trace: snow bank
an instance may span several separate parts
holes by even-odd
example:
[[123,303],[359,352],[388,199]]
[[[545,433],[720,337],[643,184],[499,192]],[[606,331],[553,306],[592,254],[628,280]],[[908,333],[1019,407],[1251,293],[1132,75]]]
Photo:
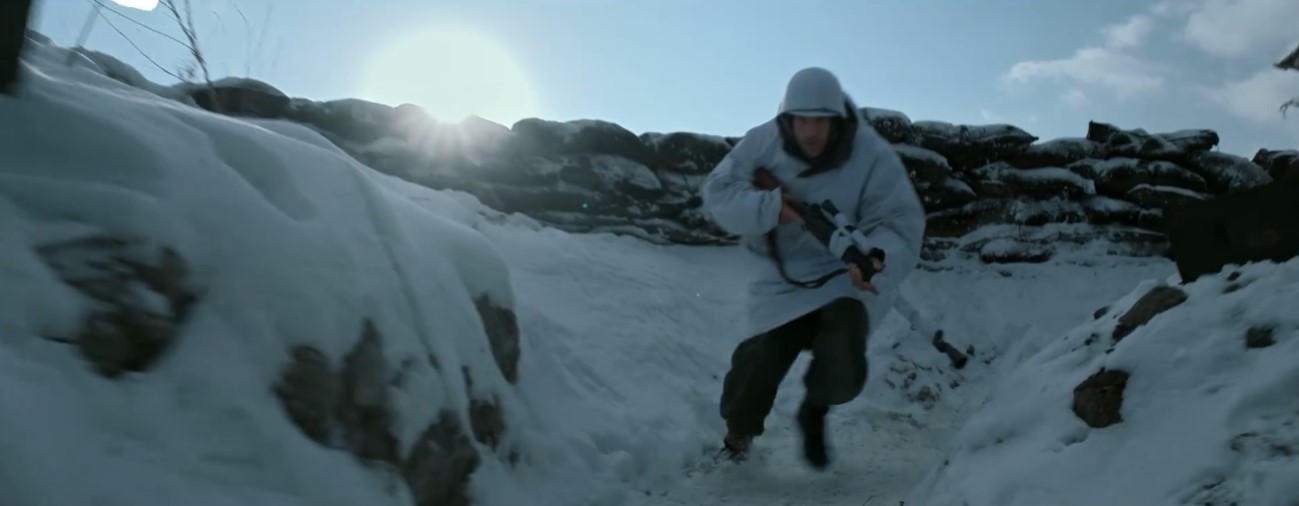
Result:
[[[534,426],[555,415],[545,400],[525,400],[518,387],[549,372],[520,366],[514,287],[504,257],[475,227],[492,217],[464,194],[442,193],[408,185],[363,166],[308,129],[285,122],[227,118],[144,92],[105,76],[99,65],[67,66],[39,44],[26,59],[18,98],[0,97],[0,321],[0,486],[7,504],[374,505],[459,504],[464,474],[473,471],[465,492],[479,504],[590,503],[623,479],[604,470],[616,457],[595,446],[554,445]],[[538,486],[555,480],[553,471],[592,481],[590,486]],[[634,466],[620,476],[638,476]]]
[[1005,355],[988,400],[955,436],[945,464],[931,474],[907,503],[980,505],[1213,504],[1264,505],[1291,504],[1299,494],[1299,460],[1294,449],[1299,448],[1299,371],[1299,317],[1293,307],[1299,292],[1299,259],[1283,264],[1259,263],[1177,288],[1150,280],[1059,339],[1023,340],[1018,350]]

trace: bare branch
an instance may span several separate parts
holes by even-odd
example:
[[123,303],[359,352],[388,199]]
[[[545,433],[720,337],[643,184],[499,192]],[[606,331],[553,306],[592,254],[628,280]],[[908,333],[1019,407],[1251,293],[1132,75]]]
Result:
[[148,61],[163,72],[176,79],[183,82],[185,79],[173,72],[169,71],[152,58],[146,53],[123,32],[106,17],[101,12],[100,16],[106,23],[134,48]]
[[207,62],[200,48],[193,16],[193,6],[191,0],[182,0],[181,7],[177,7],[176,0],[159,0],[164,7],[181,29],[183,34],[188,42],[187,46],[199,70],[202,74],[206,87],[209,100],[214,111],[218,113],[222,113],[214,88]]
[[1294,107],[1299,108],[1299,97],[1296,97],[1282,104],[1280,108],[1281,113],[1284,118],[1288,108]]

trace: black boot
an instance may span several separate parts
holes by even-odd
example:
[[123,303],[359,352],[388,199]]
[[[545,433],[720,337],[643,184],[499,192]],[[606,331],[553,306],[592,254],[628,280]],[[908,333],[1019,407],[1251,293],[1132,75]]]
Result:
[[823,406],[817,406],[804,402],[800,407],[797,418],[803,437],[804,456],[810,465],[817,470],[823,470],[829,465],[829,458],[825,435],[825,419],[830,408]]

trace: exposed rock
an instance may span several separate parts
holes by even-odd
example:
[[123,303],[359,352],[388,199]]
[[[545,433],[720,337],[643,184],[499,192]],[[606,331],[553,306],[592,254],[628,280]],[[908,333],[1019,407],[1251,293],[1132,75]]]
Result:
[[[291,99],[281,91],[266,83],[251,79],[230,78],[215,82],[210,88],[204,84],[196,85],[185,91],[198,107],[208,110],[220,112],[227,115],[266,118],[281,118],[287,115],[291,106]],[[214,105],[212,99],[218,101]]]
[[[647,147],[651,160],[649,165],[656,170],[691,175],[706,175],[721,161],[733,146],[722,137],[680,132],[667,134],[648,133],[640,136],[640,140]],[[692,185],[691,189],[696,190],[698,185]]]
[[[335,371],[324,354],[310,347],[300,346],[292,349],[292,358],[273,389],[290,419],[310,438],[323,445],[346,451],[365,461],[383,462],[399,468],[418,505],[469,505],[468,485],[470,476],[482,461],[455,411],[444,408],[407,453],[404,462],[394,434],[392,400],[388,394],[390,386],[403,384],[402,373],[415,362],[407,359],[395,372],[385,360],[382,334],[368,318],[363,324],[361,336],[343,359],[341,370]],[[499,444],[506,429],[504,417],[496,400],[484,401],[474,398],[471,393],[469,415],[475,437],[494,448]],[[489,331],[508,332],[514,313],[501,314],[496,306],[484,301],[490,314]],[[466,386],[470,388],[473,379],[465,368]],[[430,363],[437,367],[436,359],[429,355]]]
[[364,321],[361,339],[344,358],[341,374],[342,398],[339,404],[339,421],[350,452],[364,459],[396,463],[399,455],[396,439],[390,431],[393,420],[388,393],[390,371],[384,357],[381,336],[371,320]]
[[513,135],[508,150],[512,153],[531,156],[566,155],[614,155],[644,164],[651,163],[650,151],[635,134],[616,124],[598,120],[583,120],[564,122],[549,121],[535,118],[528,118],[518,122],[512,127]]
[[143,372],[155,363],[179,336],[180,330],[198,296],[190,285],[188,264],[176,251],[166,246],[155,246],[141,240],[104,236],[94,236],[43,245],[37,248],[38,254],[63,281],[77,290],[92,302],[90,311],[84,316],[81,331],[75,340],[83,356],[105,377],[116,377],[127,372]]
[[323,445],[331,445],[331,435],[335,427],[335,418],[343,393],[342,381],[333,371],[326,356],[318,350],[308,346],[297,346],[291,352],[291,362],[284,370],[279,381],[274,385],[273,390],[292,422],[300,428],[307,437]]
[[1076,416],[1092,428],[1103,428],[1122,422],[1121,411],[1124,391],[1130,374],[1126,371],[1101,369],[1075,387],[1072,409]]
[[1246,348],[1265,348],[1277,344],[1274,335],[1275,331],[1275,327],[1271,326],[1253,326],[1246,331],[1245,340]]
[[401,466],[402,474],[413,495],[415,506],[469,506],[471,502],[468,489],[470,477],[480,464],[480,458],[455,413],[445,409],[439,415],[438,419],[424,431],[411,450],[408,458]]
[[1280,180],[1295,175],[1299,175],[1299,150],[1274,150],[1260,149],[1253,157],[1252,162],[1264,168],[1273,180]]
[[493,356],[504,377],[512,384],[518,381],[518,362],[520,358],[519,329],[516,316],[513,310],[496,305],[488,296],[482,295],[474,299],[476,309],[484,326],[491,348]]
[[1113,340],[1117,343],[1137,328],[1147,323],[1157,315],[1181,304],[1187,300],[1187,294],[1179,288],[1165,285],[1161,285],[1153,288],[1144,295],[1125,313],[1121,316],[1113,333]]

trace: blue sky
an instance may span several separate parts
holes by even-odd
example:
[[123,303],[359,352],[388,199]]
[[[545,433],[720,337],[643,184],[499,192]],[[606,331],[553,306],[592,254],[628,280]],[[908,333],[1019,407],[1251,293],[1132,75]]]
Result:
[[[818,64],[834,71],[860,105],[898,109],[916,120],[1015,124],[1042,138],[1084,135],[1089,119],[1155,131],[1212,127],[1222,135],[1221,149],[1250,157],[1258,147],[1299,149],[1299,110],[1284,119],[1277,108],[1284,99],[1299,95],[1299,72],[1282,72],[1270,66],[1299,42],[1299,2],[1292,0],[814,0],[514,0],[444,1],[432,0],[195,0],[200,41],[217,76],[238,75],[265,80],[291,95],[321,100],[356,96],[393,104],[419,103],[442,120],[471,111],[507,125],[525,115],[560,120],[595,118],[613,121],[635,131],[687,131],[735,136],[772,116],[787,78],[799,68]],[[92,4],[87,0],[38,0],[35,27],[61,44],[71,46]],[[110,13],[107,18],[164,68],[174,71],[186,58],[177,44]],[[175,82],[100,20],[86,46],[118,56],[160,83]],[[114,9],[169,34],[179,34],[163,12]]]

